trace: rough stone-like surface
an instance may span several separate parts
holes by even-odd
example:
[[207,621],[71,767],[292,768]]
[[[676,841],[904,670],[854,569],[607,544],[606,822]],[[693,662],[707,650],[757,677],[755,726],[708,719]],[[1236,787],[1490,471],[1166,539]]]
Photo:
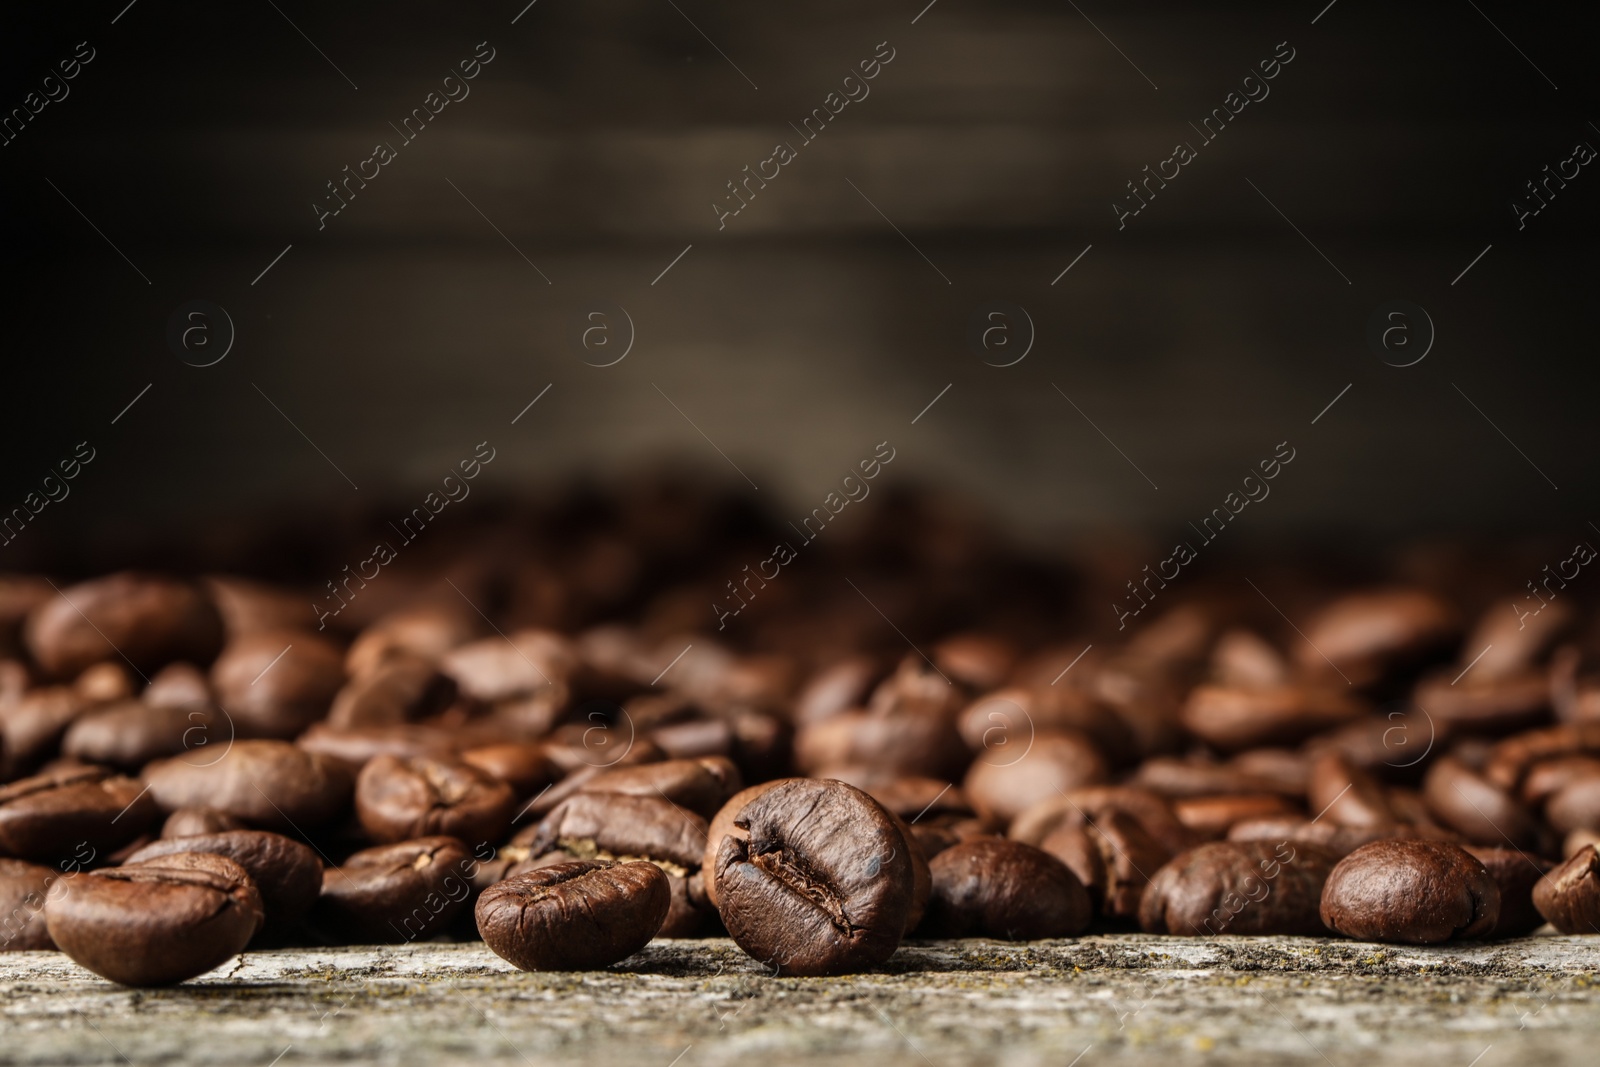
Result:
[[772,978],[728,941],[659,941],[612,970],[585,974],[517,973],[480,944],[250,952],[191,984],[158,991],[118,989],[53,953],[0,954],[0,1063],[485,1064],[632,1064],[652,1067],[818,1063],[905,1067],[983,1062],[1016,1065],[1318,1064],[1345,1067],[1425,1063],[1437,1067],[1593,1064],[1600,1039],[1600,1001],[1592,986],[1600,938],[1545,936],[1494,944],[1417,948],[1310,939],[1221,937],[1202,940],[1125,935],[1020,944],[974,941],[907,944],[880,973],[828,979]]

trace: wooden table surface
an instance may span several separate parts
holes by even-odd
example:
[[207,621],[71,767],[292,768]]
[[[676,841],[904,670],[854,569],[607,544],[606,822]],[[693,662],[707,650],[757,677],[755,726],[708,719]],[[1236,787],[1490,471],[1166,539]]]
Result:
[[103,982],[56,953],[0,954],[0,1063],[483,1064],[639,1064],[645,1067],[805,1063],[899,1065],[1000,1064],[1323,1064],[1344,1067],[1426,1062],[1436,1067],[1595,1063],[1600,1018],[1592,977],[1600,940],[1557,936],[1427,949],[1296,938],[1162,938],[1122,935],[1017,944],[976,940],[908,944],[878,973],[828,979],[772,978],[728,940],[660,941],[616,969],[591,973],[520,974],[479,944],[250,952],[201,979],[167,990],[128,990]]

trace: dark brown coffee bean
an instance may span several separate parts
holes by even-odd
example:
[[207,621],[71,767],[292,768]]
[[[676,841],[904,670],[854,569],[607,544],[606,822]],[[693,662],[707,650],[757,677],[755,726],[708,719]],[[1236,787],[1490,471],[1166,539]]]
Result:
[[1133,816],[1112,808],[1084,826],[1063,826],[1046,837],[1039,847],[1065,864],[1088,890],[1099,915],[1114,919],[1136,919],[1149,878],[1171,858],[1172,853],[1150,836]]
[[721,757],[705,757],[698,759],[676,759],[632,767],[624,767],[606,771],[585,782],[580,788],[581,792],[661,797],[706,819],[716,814],[732,795],[744,787],[739,772],[729,759]]
[[580,793],[567,799],[541,821],[528,837],[536,856],[560,849],[577,858],[627,859],[642,858],[677,867],[675,873],[686,874],[700,865],[707,834],[707,823],[702,817],[678,806],[663,797],[622,794]]
[[264,920],[260,895],[243,867],[222,856],[195,852],[181,852],[133,865],[107,869],[61,880],[59,893],[52,893],[45,910],[49,933],[61,950],[83,967],[111,981],[130,986],[171,985],[212,970],[245,948]]
[[121,573],[67,587],[58,595],[38,605],[28,616],[24,631],[30,653],[44,672],[55,677],[73,677],[96,662],[126,659],[146,675],[174,659],[208,664],[222,645],[222,620],[208,596],[195,585],[162,577]]
[[1600,932],[1600,852],[1593,843],[1582,847],[1563,863],[1543,876],[1533,889],[1533,901],[1539,913],[1563,934],[1587,934]]
[[1011,687],[987,694],[969,704],[957,718],[957,727],[968,750],[991,759],[1003,756],[1009,744],[1013,757],[1035,734],[1065,732],[1086,735],[1113,764],[1131,763],[1138,755],[1138,739],[1123,718],[1104,703],[1084,691],[1068,687],[1047,685],[1031,689]]
[[1192,690],[1183,706],[1181,721],[1185,729],[1216,749],[1229,753],[1255,747],[1294,744],[1312,736],[1362,718],[1370,712],[1367,706],[1339,688],[1292,685],[1264,689],[1202,685]]
[[183,807],[172,812],[164,821],[160,835],[162,839],[171,839],[189,836],[220,833],[248,828],[242,820],[215,809],[203,807]]
[[1600,831],[1600,773],[1573,777],[1546,801],[1544,810],[1547,821],[1557,833],[1566,834],[1579,829]]
[[1327,935],[1318,911],[1325,881],[1339,859],[1331,853],[1312,844],[1258,841],[1240,842],[1211,842],[1178,855],[1153,875],[1141,902],[1139,917],[1143,931],[1193,937],[1217,934],[1268,935]]
[[1453,608],[1434,594],[1419,589],[1385,589],[1347,595],[1334,601],[1313,615],[1304,626],[1306,641],[1293,647],[1301,671],[1333,681],[1363,688],[1383,680],[1393,671],[1407,667],[1443,650],[1458,632],[1459,621]]
[[907,820],[937,819],[942,816],[972,817],[973,812],[962,791],[949,782],[938,779],[916,776],[895,776],[876,782],[849,782],[868,793],[892,814]]
[[276,938],[292,930],[309,914],[321,891],[323,865],[313,850],[305,845],[280,835],[263,831],[237,830],[153,841],[126,858],[125,864],[130,866],[182,852],[204,853],[222,856],[238,864],[250,877],[260,895],[264,921],[260,933],[263,938]]
[[33,771],[56,754],[62,736],[73,721],[90,710],[93,706],[73,689],[65,686],[51,686],[34,689],[23,694],[15,704],[0,708],[0,777],[10,779]]
[[1511,797],[1452,757],[1444,755],[1432,763],[1424,780],[1423,797],[1429,811],[1446,826],[1457,831],[1472,843],[1532,850],[1539,848],[1542,835],[1537,820]]
[[932,649],[933,659],[941,671],[953,680],[979,691],[994,689],[1005,682],[1021,657],[1013,642],[988,634],[968,633],[955,635],[942,640]]
[[957,774],[969,758],[954,724],[953,716],[942,709],[911,706],[878,712],[851,710],[804,726],[795,734],[795,765],[811,773],[836,765],[869,764],[897,773],[942,777]]
[[86,767],[37,775],[0,787],[0,854],[35,860],[52,860],[70,857],[80,864],[89,864],[140,836],[154,823],[158,813],[155,803],[138,780],[110,775],[105,769]]
[[357,777],[354,802],[361,824],[376,842],[389,843],[431,836],[450,836],[474,844],[500,841],[509,827],[517,800],[510,786],[472,765],[455,760],[379,755],[368,762]]
[[1482,772],[1489,783],[1509,792],[1517,790],[1529,768],[1542,761],[1564,756],[1585,755],[1600,757],[1600,721],[1567,723],[1525,732],[1499,742],[1491,750]]
[[351,943],[395,944],[430,938],[446,929],[470,899],[477,863],[464,843],[452,837],[430,837],[362,850],[348,857],[340,867],[327,868],[323,873],[321,894],[316,911],[317,925],[327,933]]
[[1269,793],[1187,797],[1178,798],[1173,803],[1173,811],[1179,822],[1205,840],[1225,837],[1232,826],[1241,820],[1297,813],[1299,809],[1284,797]]
[[203,758],[204,747],[219,739],[216,749],[220,751],[228,736],[229,725],[222,716],[205,707],[157,707],[138,701],[128,700],[98,708],[75,719],[62,738],[62,753],[70,758],[136,771],[152,760],[194,751],[196,760]]
[[455,737],[450,731],[431,725],[414,723],[339,729],[317,722],[294,742],[305,750],[329,759],[345,768],[353,778],[369,760],[382,753],[404,758],[422,756],[445,758],[455,754]]
[[1272,785],[1269,791],[1297,797],[1305,796],[1310,780],[1313,755],[1305,752],[1274,748],[1262,748],[1240,752],[1226,765],[1253,780]]
[[243,820],[255,827],[283,832],[304,833],[333,819],[348,807],[352,789],[351,778],[339,764],[286,742],[273,740],[236,741],[221,754],[194,753],[149,764],[143,775],[151,796],[163,810],[171,811],[181,807],[208,806]]
[[307,606],[307,598],[297,591],[251,579],[227,575],[211,575],[201,580],[223,618],[227,635],[231,638],[268,630],[294,629],[308,626],[315,616],[316,608]]
[[325,715],[344,682],[344,652],[332,642],[303,630],[268,630],[230,639],[211,669],[211,681],[219,705],[226,709],[241,737],[292,739]]
[[542,744],[523,741],[506,741],[477,746],[461,752],[459,759],[510,785],[516,795],[522,798],[530,797],[555,784],[561,778],[561,773],[547,755]]
[[1032,805],[1059,796],[1061,792],[1106,782],[1110,772],[1106,760],[1085,734],[1064,731],[1014,736],[977,756],[962,782],[963,793],[981,816],[1006,824]]
[[486,889],[475,908],[479,933],[492,951],[522,970],[567,971],[599,969],[620,961],[639,951],[656,935],[668,913],[671,896],[666,875],[654,864],[642,862],[620,863],[575,860],[515,875]]
[[914,877],[904,838],[886,811],[863,792],[839,782],[790,779],[747,802],[734,821],[749,837],[724,837],[717,856],[715,871],[718,909],[731,937],[748,953],[785,974],[814,975],[849,973],[882,964],[899,944],[912,906]]
[[457,687],[453,680],[439,671],[432,662],[416,657],[397,655],[386,660],[364,673],[356,675],[337,692],[327,716],[327,725],[335,729],[398,725],[423,719],[446,708],[456,697]]
[[1497,924],[1500,907],[1499,888],[1482,863],[1459,846],[1442,842],[1415,840],[1385,840],[1361,847],[1340,861],[1328,878],[1322,897],[1321,917],[1329,928],[1355,939],[1429,945],[1455,939],[1475,939],[1487,935]]
[[1306,797],[1308,808],[1319,817],[1340,825],[1358,827],[1389,825],[1400,821],[1388,801],[1384,787],[1375,778],[1358,768],[1337,752],[1325,752],[1312,762]]
[[1484,865],[1500,891],[1500,908],[1496,924],[1484,935],[1485,939],[1500,939],[1526,936],[1541,926],[1545,920],[1533,903],[1533,889],[1554,865],[1541,857],[1520,850],[1472,845],[1462,846]]
[[48,893],[61,873],[52,868],[14,859],[0,859],[0,952],[17,951],[52,950],[56,947],[49,934],[44,914]]
[[1035,847],[1002,839],[968,841],[943,851],[930,864],[934,884],[926,916],[919,932],[936,937],[979,936],[1018,940],[1076,936],[1086,930],[1093,915],[1093,904],[1081,881],[1059,859]]
[[1473,672],[1460,679],[1458,670],[1454,668],[1420,681],[1414,692],[1414,704],[1427,709],[1441,727],[1453,734],[1471,734],[1497,736],[1544,725],[1551,720],[1550,683],[1544,671],[1531,670],[1516,676],[1498,678]]
[[704,879],[703,891],[712,907],[717,907],[715,879],[716,861],[724,839],[731,836],[743,841],[748,841],[748,833],[736,821],[746,805],[757,797],[790,779],[782,779],[762,783],[744,788],[732,796],[715,814],[709,824],[701,861],[702,869],[711,875]]
[[1345,826],[1326,820],[1312,820],[1302,816],[1268,816],[1241,820],[1230,827],[1226,839],[1234,841],[1266,841],[1310,844],[1324,849],[1340,858],[1362,846],[1379,840],[1412,839],[1421,836],[1415,827],[1400,823]]
[[1038,846],[1050,832],[1063,825],[1085,826],[1091,819],[1111,810],[1123,811],[1135,818],[1152,838],[1171,854],[1185,851],[1201,842],[1200,836],[1179,822],[1166,798],[1150,790],[1128,785],[1114,786],[1093,786],[1066,791],[1061,796],[1039,803],[1017,817],[1007,831],[1007,837]]

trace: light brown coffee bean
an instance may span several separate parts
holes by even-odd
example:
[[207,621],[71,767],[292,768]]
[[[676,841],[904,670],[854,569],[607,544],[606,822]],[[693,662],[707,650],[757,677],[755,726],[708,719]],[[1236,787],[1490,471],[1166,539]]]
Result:
[[222,643],[222,620],[209,598],[198,586],[168,578],[125,572],[73,585],[35,607],[26,619],[25,636],[30,653],[44,672],[55,677],[73,677],[96,662],[126,659],[146,675],[174,659],[206,664],[215,656]]

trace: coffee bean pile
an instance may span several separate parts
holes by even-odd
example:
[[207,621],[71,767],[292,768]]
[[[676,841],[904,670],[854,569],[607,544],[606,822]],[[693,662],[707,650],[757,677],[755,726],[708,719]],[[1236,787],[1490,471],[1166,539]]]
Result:
[[[880,966],[906,937],[1060,938],[1096,929],[1178,935],[1313,935],[1421,944],[1525,935],[1547,921],[1563,933],[1600,933],[1600,689],[1593,632],[1558,598],[1537,611],[1433,582],[1338,588],[1302,582],[1291,625],[1251,593],[1219,595],[1207,584],[1124,630],[1080,622],[1069,580],[995,560],[979,540],[924,535],[917,551],[878,544],[885,580],[815,591],[821,571],[796,570],[751,591],[750,617],[722,634],[704,606],[727,557],[686,579],[651,582],[648,552],[615,531],[553,565],[496,538],[346,590],[337,624],[287,584],[126,572],[75,583],[0,577],[0,949],[58,949],[98,975],[136,987],[184,981],[248,948],[478,938],[519,969],[578,970],[611,966],[658,937],[728,936],[776,975],[836,975]],[[963,614],[986,595],[1006,607]]]

